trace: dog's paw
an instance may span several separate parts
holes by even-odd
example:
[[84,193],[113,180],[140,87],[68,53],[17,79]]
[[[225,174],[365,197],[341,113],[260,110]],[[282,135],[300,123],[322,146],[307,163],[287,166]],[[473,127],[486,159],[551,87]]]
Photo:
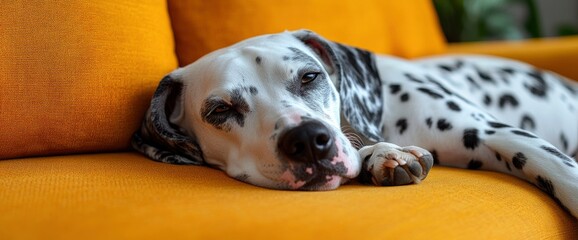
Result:
[[402,147],[389,143],[381,142],[374,145],[361,148],[359,151],[360,156],[363,162],[359,180],[364,183],[372,183],[376,185],[387,186],[392,186],[405,185],[415,183],[419,183],[426,177],[433,165],[433,157],[428,151],[414,146]]

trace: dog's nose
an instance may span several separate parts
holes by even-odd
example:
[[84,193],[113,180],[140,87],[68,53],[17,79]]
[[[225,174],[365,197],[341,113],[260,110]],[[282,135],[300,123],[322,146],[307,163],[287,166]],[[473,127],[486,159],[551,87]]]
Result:
[[295,161],[307,162],[308,161],[315,161],[329,158],[335,147],[333,139],[332,133],[323,123],[316,121],[305,121],[299,125],[283,133],[279,138],[278,147],[279,151],[286,156]]

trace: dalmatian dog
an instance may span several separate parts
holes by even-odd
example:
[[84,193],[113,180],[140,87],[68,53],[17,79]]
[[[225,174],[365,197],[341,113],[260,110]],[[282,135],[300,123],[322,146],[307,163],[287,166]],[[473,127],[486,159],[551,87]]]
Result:
[[379,185],[401,185],[417,183],[425,179],[433,164],[472,169],[482,169],[506,173],[526,180],[544,191],[574,215],[578,217],[578,163],[568,155],[575,155],[578,150],[578,86],[562,77],[516,61],[486,56],[441,56],[411,61],[373,53],[327,40],[311,31],[302,30],[254,37],[208,54],[190,65],[177,69],[162,79],[155,93],[141,127],[133,136],[133,147],[156,161],[175,164],[208,165],[222,170],[235,179],[265,188],[296,190],[331,190],[355,178],[364,183]]

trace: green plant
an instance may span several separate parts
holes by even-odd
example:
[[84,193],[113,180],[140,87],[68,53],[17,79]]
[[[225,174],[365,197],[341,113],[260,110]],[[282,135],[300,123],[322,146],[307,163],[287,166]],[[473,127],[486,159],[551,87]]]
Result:
[[[534,0],[433,0],[442,27],[448,41],[453,42],[476,41],[504,39],[520,39],[527,36],[536,38],[542,36],[540,29],[538,17],[538,12]],[[525,16],[521,24],[511,10],[515,8],[522,9]]]

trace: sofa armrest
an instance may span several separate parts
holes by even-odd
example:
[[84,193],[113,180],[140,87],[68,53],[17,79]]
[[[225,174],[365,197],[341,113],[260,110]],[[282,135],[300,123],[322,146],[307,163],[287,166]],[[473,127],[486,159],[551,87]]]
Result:
[[484,54],[494,55],[509,58],[515,59],[529,63],[538,67],[556,72],[571,79],[578,80],[578,36],[571,37],[549,38],[510,42],[493,42],[471,43],[448,44],[447,53],[461,53]]

